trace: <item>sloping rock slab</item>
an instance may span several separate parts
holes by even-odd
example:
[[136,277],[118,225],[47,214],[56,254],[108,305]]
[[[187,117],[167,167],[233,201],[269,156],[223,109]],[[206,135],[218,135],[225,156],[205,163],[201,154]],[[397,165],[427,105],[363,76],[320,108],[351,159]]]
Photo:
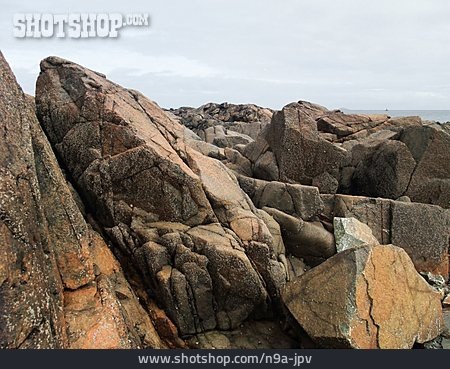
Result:
[[0,130],[2,137],[0,146],[0,348],[160,348],[164,347],[149,318],[125,278],[119,265],[101,237],[86,224],[49,144],[37,121],[32,103],[26,99],[4,58],[0,53]]
[[109,81],[102,75],[65,60],[53,57],[42,60],[36,95],[38,115],[52,143],[83,197],[123,258],[122,262],[135,264],[144,277],[148,293],[155,297],[177,326],[182,335],[202,332],[206,330],[234,328],[255,312],[267,313],[271,302],[278,299],[280,289],[288,277],[279,257],[285,252],[281,242],[275,242],[270,229],[277,231],[273,221],[256,209],[246,194],[241,190],[234,174],[219,161],[205,156],[189,146],[195,140],[186,128],[138,92],[125,89]]

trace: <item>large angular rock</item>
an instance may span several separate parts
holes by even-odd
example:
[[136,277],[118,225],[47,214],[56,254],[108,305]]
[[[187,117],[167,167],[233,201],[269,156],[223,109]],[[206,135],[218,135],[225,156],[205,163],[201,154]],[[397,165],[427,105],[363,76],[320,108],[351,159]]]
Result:
[[450,212],[437,206],[417,203],[410,203],[385,199],[361,197],[342,195],[336,195],[325,200],[326,215],[331,219],[335,217],[353,217],[370,227],[374,236],[382,244],[394,243],[399,247],[403,247],[414,263],[416,269],[420,272],[429,272],[443,276],[447,281],[449,272],[448,249],[450,233]]
[[412,125],[410,120],[403,124],[403,119],[398,119],[399,125],[394,125],[358,140],[351,140],[344,143],[343,147],[351,152],[349,158],[342,169],[339,186],[342,193],[396,199],[404,195],[409,196],[413,202],[418,202],[438,205],[444,208],[450,208],[450,166],[446,163],[450,162],[450,135],[438,125],[432,124],[425,125],[420,121]]
[[337,139],[341,139],[347,136],[356,134],[361,131],[370,129],[378,126],[388,120],[388,115],[375,115],[353,114],[345,114],[339,111],[334,111],[328,113],[317,120],[317,126],[320,131],[333,134],[337,136]]
[[351,194],[396,199],[404,195],[407,190],[414,170],[416,166],[416,162],[405,144],[399,141],[389,140],[381,143],[373,148],[358,164],[353,174],[351,189]]
[[136,265],[143,276],[148,291],[168,313],[183,336],[213,329],[232,329],[254,313],[269,314],[271,304],[278,302],[280,289],[284,284],[288,276],[282,260],[284,249],[278,238],[276,226],[256,208],[246,194],[242,191],[234,174],[219,161],[201,154],[198,146],[191,147],[196,138],[173,118],[138,92],[127,90],[107,80],[104,76],[62,59],[51,57],[42,62],[36,93],[38,115],[63,164],[67,168],[83,198],[95,212],[95,217],[110,237],[123,262]]
[[[52,247],[47,241],[44,227],[38,225],[46,219],[39,203],[40,194],[34,160],[30,127],[33,119],[33,113],[15,79],[5,59],[0,53],[0,127],[2,139],[0,149],[0,248],[0,327],[0,348],[36,347],[38,348],[67,347],[68,343],[64,325],[62,281],[58,276],[55,253],[45,254]],[[85,276],[82,275],[83,266],[77,259],[79,280],[92,278],[92,269],[86,268]],[[77,248],[81,255],[81,247]]]
[[4,58],[0,53],[0,129],[2,137],[0,148],[0,314],[0,348],[160,348],[164,346],[154,328],[150,319],[127,282],[117,262],[102,239],[86,223],[76,203],[47,140],[38,123],[31,103],[27,101]]
[[[347,152],[343,149],[321,138],[318,133],[315,119],[321,113],[316,110],[311,111],[309,107],[301,103],[293,103],[284,107],[280,112],[275,112],[265,138],[274,153],[278,163],[280,180],[284,182],[295,182],[307,185],[311,185],[316,177],[321,178],[325,172],[338,181],[340,169],[347,157]],[[330,188],[327,180],[327,186],[318,187],[323,193],[323,189]],[[316,179],[316,184],[321,185]]]
[[405,195],[410,197],[412,201],[427,203],[438,205],[444,208],[450,209],[450,133],[431,127],[408,127],[402,131],[399,140],[405,144],[409,149],[417,164]]
[[137,92],[125,90],[110,82],[100,75],[58,58],[48,58],[41,63],[41,71],[36,88],[36,101],[38,115],[50,140],[85,197],[96,211],[96,215],[104,224],[111,225],[129,219],[133,211],[141,211],[157,220],[181,221],[191,224],[198,224],[214,217],[199,180],[185,163],[184,128],[168,118],[160,108]]
[[447,280],[449,271],[449,261],[448,250],[450,230],[450,212],[436,206],[414,203],[408,203],[397,201],[392,203],[391,211],[392,213],[391,224],[391,242],[403,248],[410,256],[414,264],[419,272],[431,272],[432,274],[441,275]]
[[432,339],[439,335],[443,325],[442,309],[439,296],[416,271],[412,262],[404,250],[391,245],[385,246],[366,246],[344,251],[340,253],[286,285],[282,295],[283,300],[291,313],[312,339],[324,347],[343,348],[373,348],[396,349],[412,348],[415,342],[423,343]]

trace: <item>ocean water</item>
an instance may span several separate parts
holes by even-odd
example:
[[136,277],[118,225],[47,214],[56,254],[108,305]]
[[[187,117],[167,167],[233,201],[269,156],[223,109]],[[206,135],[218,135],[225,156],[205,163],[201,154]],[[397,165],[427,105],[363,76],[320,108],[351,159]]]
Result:
[[439,122],[441,123],[450,122],[450,110],[387,110],[359,110],[341,109],[344,113],[351,114],[386,114],[392,117],[411,116],[420,116],[424,120],[429,120]]

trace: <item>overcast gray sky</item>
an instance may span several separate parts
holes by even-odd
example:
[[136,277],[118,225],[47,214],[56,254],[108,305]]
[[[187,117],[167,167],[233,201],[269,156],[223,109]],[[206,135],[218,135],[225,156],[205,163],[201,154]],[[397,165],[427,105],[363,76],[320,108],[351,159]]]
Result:
[[[246,0],[109,0],[105,1],[79,0],[62,4],[61,0],[18,1],[0,0],[0,46],[25,91],[32,94],[39,69],[39,61],[49,55],[57,55],[106,74],[108,78],[127,87],[137,89],[164,107],[197,106],[210,101],[220,102],[253,103],[279,109],[291,101],[308,100],[333,108],[345,107],[355,109],[450,109],[450,0]],[[152,26],[121,29],[119,39],[18,39],[13,37],[12,14],[33,12],[58,14],[75,13],[150,13]]]

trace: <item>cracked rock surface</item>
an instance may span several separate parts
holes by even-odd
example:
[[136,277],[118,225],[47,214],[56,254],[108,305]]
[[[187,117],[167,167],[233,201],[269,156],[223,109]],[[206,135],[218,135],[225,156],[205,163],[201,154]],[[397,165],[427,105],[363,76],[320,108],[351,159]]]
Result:
[[428,272],[439,275],[448,281],[449,267],[448,248],[450,236],[450,211],[434,205],[396,201],[387,199],[342,195],[322,195],[326,207],[324,214],[330,220],[336,217],[354,218],[368,226],[380,244],[393,244],[404,249],[408,254],[419,272]]
[[304,101],[289,104],[277,112],[254,105],[207,104],[197,108],[163,109],[137,91],[122,88],[99,73],[58,57],[43,59],[34,98],[25,96],[0,53],[0,285],[0,348],[296,348],[336,347],[377,348],[443,347],[448,345],[448,330],[443,329],[441,304],[448,305],[450,215],[448,194],[450,138],[448,127],[412,117],[393,119],[386,115],[346,114]]
[[364,246],[339,253],[286,285],[282,294],[282,299],[292,314],[313,340],[325,347],[402,349],[411,348],[414,344],[429,341],[440,334],[444,324],[440,297],[415,270],[413,264],[403,249],[390,245]]
[[0,348],[115,348],[164,347],[149,318],[124,276],[121,268],[102,238],[86,223],[35,115],[33,106],[22,92],[4,58],[0,53],[0,130],[2,138],[0,151]]
[[125,89],[107,80],[104,76],[62,59],[51,57],[42,62],[36,90],[37,113],[49,138],[84,200],[91,205],[94,215],[125,260],[130,260],[139,270],[148,291],[168,313],[182,335],[192,334],[216,328],[230,330],[252,315],[271,315],[271,305],[278,302],[280,289],[287,280],[287,269],[283,262],[284,246],[274,235],[279,235],[279,228],[272,218],[254,206],[249,198],[241,189],[235,175],[219,161],[205,156],[190,146],[192,135],[188,135],[185,128],[155,104],[137,92]]

